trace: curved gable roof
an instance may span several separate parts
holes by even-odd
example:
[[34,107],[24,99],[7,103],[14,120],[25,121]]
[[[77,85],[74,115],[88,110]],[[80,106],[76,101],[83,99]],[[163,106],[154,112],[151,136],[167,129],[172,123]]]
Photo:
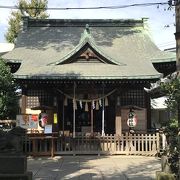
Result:
[[[76,46],[67,54],[58,61],[48,64],[51,65],[56,65],[69,63],[69,61],[68,60],[74,56],[80,51],[83,49],[87,49],[87,47],[88,47],[94,51],[97,55],[102,57],[103,58],[100,58],[103,63],[105,63],[119,65],[126,65],[123,63],[119,62],[111,57],[107,55],[106,54],[106,53],[101,50],[100,49],[95,43],[95,42],[90,32],[89,26],[90,25],[86,24],[86,27],[81,37],[79,44]],[[103,59],[105,60],[102,60]]]
[[[28,21],[22,32],[19,34],[16,45],[14,50],[3,56],[4,59],[12,60],[17,59],[22,61],[22,65],[15,75],[23,77],[42,76],[45,78],[50,78],[54,76],[61,78],[68,77],[74,77],[74,74],[78,74],[78,78],[85,79],[89,78],[100,79],[119,79],[123,78],[132,79],[152,79],[159,78],[160,74],[155,70],[152,64],[152,60],[154,61],[159,58],[168,60],[169,58],[173,58],[171,54],[166,52],[166,54],[158,49],[154,44],[149,36],[142,20],[121,20],[123,19],[117,20],[93,20],[89,19],[75,20],[62,20],[48,19],[42,20],[32,19],[28,19]],[[85,46],[89,46],[92,50],[104,60],[104,63],[87,65],[86,63],[82,64],[69,63],[68,59],[73,57],[78,52],[82,50]],[[90,33],[84,32],[84,27],[89,24]],[[58,66],[53,66],[53,64],[58,64]]]

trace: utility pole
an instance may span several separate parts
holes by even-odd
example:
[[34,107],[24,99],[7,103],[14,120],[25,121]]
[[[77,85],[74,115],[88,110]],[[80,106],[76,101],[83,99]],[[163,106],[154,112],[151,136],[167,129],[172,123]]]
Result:
[[176,41],[176,54],[177,60],[176,65],[178,73],[180,70],[180,0],[176,0],[174,1],[175,9],[175,13],[176,17],[175,15],[176,27],[175,37]]
[[[180,0],[175,0],[174,3],[175,7],[176,23],[176,30],[175,34],[176,44],[176,60],[177,74],[178,72],[177,78],[180,78]],[[178,127],[180,130],[180,102],[178,102]]]

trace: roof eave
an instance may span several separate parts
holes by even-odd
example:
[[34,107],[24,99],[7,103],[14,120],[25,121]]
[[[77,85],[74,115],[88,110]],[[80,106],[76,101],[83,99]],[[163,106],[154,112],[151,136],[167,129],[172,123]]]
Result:
[[137,79],[144,80],[142,79],[147,80],[145,79],[149,80],[151,79],[152,80],[156,80],[160,78],[160,75],[149,75],[133,76],[68,76],[70,75],[66,76],[61,76],[55,75],[57,76],[49,75],[51,76],[45,75],[18,75],[14,74],[14,78],[17,79],[35,79],[39,80],[37,79],[43,80],[41,79],[48,80],[54,80],[52,79],[59,80],[72,79],[89,80],[119,80],[117,79],[122,80],[139,80]]

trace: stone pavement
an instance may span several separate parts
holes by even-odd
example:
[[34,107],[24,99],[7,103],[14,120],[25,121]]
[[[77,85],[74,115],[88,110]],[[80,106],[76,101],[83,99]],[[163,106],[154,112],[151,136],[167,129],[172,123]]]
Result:
[[34,180],[64,180],[68,179],[77,180],[90,180],[94,179],[101,180],[117,180],[115,179],[124,180],[144,180],[155,179],[156,171],[160,171],[161,168],[160,163],[160,159],[156,157],[136,156],[57,156],[53,158],[44,157],[32,158],[28,158],[28,170],[33,172],[33,176]]

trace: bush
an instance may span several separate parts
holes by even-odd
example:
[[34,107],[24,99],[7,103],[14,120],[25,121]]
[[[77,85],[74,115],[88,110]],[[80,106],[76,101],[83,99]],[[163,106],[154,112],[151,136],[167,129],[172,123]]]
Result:
[[162,172],[157,172],[156,179],[157,180],[175,180],[175,178],[173,174]]

